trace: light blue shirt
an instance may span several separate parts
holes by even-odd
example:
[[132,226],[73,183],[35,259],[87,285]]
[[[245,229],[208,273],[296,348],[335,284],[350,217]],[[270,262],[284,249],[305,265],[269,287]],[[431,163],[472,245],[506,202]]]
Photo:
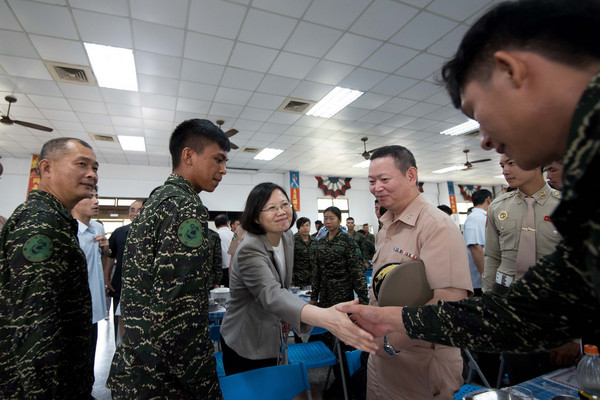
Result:
[[104,279],[101,256],[101,253],[98,242],[94,242],[95,235],[104,235],[105,233],[103,225],[90,219],[90,225],[88,226],[78,220],[78,234],[79,244],[86,257],[88,273],[88,282],[91,295],[92,305],[92,324],[96,323],[102,319],[106,318],[107,312],[104,283]]
[[468,247],[470,245],[477,244],[481,245],[484,250],[485,246],[485,233],[487,217],[487,212],[480,208],[473,208],[472,213],[467,217],[463,229],[463,235],[467,246],[467,250],[469,261],[469,267],[473,288],[482,288],[482,275],[478,270],[474,262],[470,251]]

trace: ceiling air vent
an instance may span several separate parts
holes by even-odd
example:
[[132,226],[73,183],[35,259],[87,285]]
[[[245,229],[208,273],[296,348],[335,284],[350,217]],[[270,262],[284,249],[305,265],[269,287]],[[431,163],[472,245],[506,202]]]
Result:
[[102,134],[90,133],[90,135],[94,141],[109,142],[118,142],[118,141],[117,137],[112,135]]
[[315,103],[305,100],[294,98],[288,98],[279,106],[278,111],[289,112],[294,113],[303,114],[311,108]]
[[251,153],[258,153],[261,149],[259,148],[249,147],[245,147],[241,149],[242,152]]
[[59,82],[74,83],[93,86],[96,85],[96,81],[90,67],[63,63],[46,61],[45,64],[54,79]]

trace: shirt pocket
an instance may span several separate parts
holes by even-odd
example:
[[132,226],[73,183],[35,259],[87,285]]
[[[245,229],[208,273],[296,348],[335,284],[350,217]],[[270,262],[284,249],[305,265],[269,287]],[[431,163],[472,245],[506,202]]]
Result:
[[561,237],[559,233],[553,223],[548,221],[540,221],[539,226],[538,224],[537,230],[540,234],[542,239],[553,243],[557,243],[560,241]]
[[498,224],[499,236],[499,244],[501,250],[515,250],[517,243],[517,225],[516,220],[506,220]]

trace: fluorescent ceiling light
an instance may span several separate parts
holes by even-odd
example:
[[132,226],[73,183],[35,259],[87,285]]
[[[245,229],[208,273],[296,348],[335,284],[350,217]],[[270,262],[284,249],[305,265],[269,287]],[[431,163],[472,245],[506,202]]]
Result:
[[311,108],[306,114],[319,117],[330,118],[363,94],[361,91],[339,87],[335,87],[332,91],[328,93],[325,97]]
[[284,151],[279,149],[265,148],[259,153],[254,157],[254,159],[259,160],[264,160],[268,161],[273,159],[283,152]]
[[370,160],[366,160],[364,161],[359,163],[352,166],[354,168],[369,168],[370,164]]
[[123,150],[136,151],[146,151],[145,145],[145,141],[143,137],[135,136],[130,136],[118,135],[119,142]]
[[457,166],[453,166],[437,170],[433,171],[432,172],[432,173],[441,174],[454,171],[467,169],[467,167],[463,165],[455,165]]
[[477,121],[470,119],[469,121],[440,132],[442,134],[452,136],[456,136],[470,133],[474,132],[479,129],[480,125]]
[[99,86],[103,87],[123,90],[138,91],[137,77],[133,53],[131,49],[113,47],[88,43],[84,43],[87,52],[92,66],[93,71],[98,81]]

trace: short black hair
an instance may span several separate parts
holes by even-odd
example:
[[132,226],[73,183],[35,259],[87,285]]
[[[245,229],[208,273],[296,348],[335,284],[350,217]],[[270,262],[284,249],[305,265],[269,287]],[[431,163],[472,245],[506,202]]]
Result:
[[489,10],[471,26],[464,36],[454,57],[444,64],[442,71],[442,79],[455,107],[459,108],[461,104],[460,92],[468,81],[474,78],[484,83],[490,77],[493,69],[493,56],[496,51],[510,49],[520,49],[535,52],[551,60],[575,67],[582,67],[600,58],[600,1],[548,0],[520,0],[500,3]]
[[48,159],[50,158],[55,160],[60,159],[68,152],[67,145],[70,141],[76,142],[90,149],[93,149],[88,143],[80,139],[69,137],[62,137],[58,138],[52,139],[43,144],[41,151],[39,160]]
[[172,133],[169,144],[169,149],[172,159],[173,170],[179,166],[181,159],[181,154],[184,148],[188,147],[199,153],[203,152],[205,147],[210,143],[217,143],[222,150],[229,152],[231,148],[230,141],[224,132],[218,127],[210,121],[203,119],[190,119],[179,124]]
[[372,154],[370,159],[371,161],[378,158],[388,157],[392,157],[394,159],[394,163],[397,169],[401,171],[404,176],[410,167],[417,168],[416,163],[414,156],[411,151],[404,147],[399,145],[391,145],[378,148]]
[[301,226],[308,222],[309,223],[310,223],[310,219],[306,217],[301,217],[296,221],[296,225],[297,229],[300,229]]
[[340,221],[341,222],[342,217],[341,210],[337,207],[333,206],[329,206],[331,207],[326,208],[323,213],[324,215],[326,212],[330,212],[334,214]]
[[222,214],[217,215],[214,220],[215,225],[217,228],[221,226],[227,225],[227,224],[229,221],[229,219],[227,215],[222,213]]
[[438,205],[437,208],[449,215],[451,216],[453,213],[452,209],[448,206],[443,204],[442,205]]
[[[265,182],[257,185],[253,188],[248,196],[245,207],[241,217],[241,226],[247,231],[258,235],[266,233],[264,229],[259,225],[258,220],[260,213],[275,190],[280,190],[285,196],[289,203],[289,198],[285,190],[280,186],[274,183],[269,182]],[[289,228],[291,228],[296,220],[297,216],[295,211],[292,205],[293,217]]]
[[318,230],[325,225],[323,223],[321,220],[315,220],[315,222],[314,223],[317,228],[317,230]]
[[346,221],[350,220],[355,221],[353,217],[348,217],[347,216]]
[[484,203],[488,197],[492,198],[492,194],[489,190],[485,189],[481,189],[474,192],[473,193],[471,197],[472,197],[473,206],[476,206]]

